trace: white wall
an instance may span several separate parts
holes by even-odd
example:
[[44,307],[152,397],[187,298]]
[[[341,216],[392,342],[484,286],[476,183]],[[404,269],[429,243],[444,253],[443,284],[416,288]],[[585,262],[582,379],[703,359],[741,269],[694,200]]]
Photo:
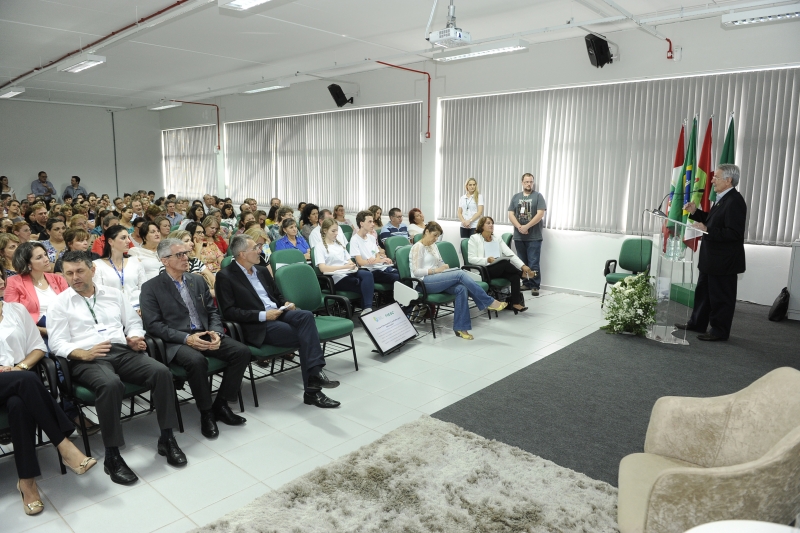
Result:
[[161,149],[161,140],[160,121],[158,113],[142,108],[132,110],[114,111],[116,138],[116,147],[117,165],[120,187],[120,192],[130,192],[141,189],[155,191],[157,197],[164,194],[163,175]]

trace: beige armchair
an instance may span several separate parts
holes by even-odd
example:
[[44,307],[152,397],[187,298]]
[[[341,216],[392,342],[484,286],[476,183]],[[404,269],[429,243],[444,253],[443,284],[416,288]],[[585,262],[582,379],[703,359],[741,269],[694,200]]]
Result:
[[747,519],[789,524],[800,510],[800,371],[786,367],[772,371],[737,393],[711,398],[662,397],[655,403],[649,423],[643,453],[629,454],[619,464],[618,522],[620,533],[681,533],[692,527],[712,521],[731,519]]

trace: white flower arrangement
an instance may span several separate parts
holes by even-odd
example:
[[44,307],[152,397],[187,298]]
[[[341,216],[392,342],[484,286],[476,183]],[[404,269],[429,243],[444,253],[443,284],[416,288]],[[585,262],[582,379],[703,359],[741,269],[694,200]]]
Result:
[[656,307],[657,303],[649,277],[646,273],[628,276],[612,286],[604,310],[605,318],[609,324],[601,328],[611,333],[629,333],[641,336],[646,335],[648,327],[655,323]]

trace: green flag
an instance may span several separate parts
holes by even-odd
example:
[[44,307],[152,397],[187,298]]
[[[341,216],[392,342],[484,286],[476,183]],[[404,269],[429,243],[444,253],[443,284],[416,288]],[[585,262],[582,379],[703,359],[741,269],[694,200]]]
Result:
[[[697,119],[695,116],[693,123],[688,146],[685,157],[683,166],[675,188],[675,194],[669,210],[668,217],[670,221],[677,221],[686,223],[688,219],[688,212],[683,210],[683,205],[689,201],[693,179],[693,175],[697,165],[696,160]],[[672,234],[683,236],[683,226],[678,226]],[[668,223],[668,227],[674,227],[675,223]]]
[[[720,156],[719,164],[735,164],[735,138],[734,119],[732,115],[731,116],[723,147]],[[713,203],[716,199],[716,194],[713,187],[710,192],[709,199]]]

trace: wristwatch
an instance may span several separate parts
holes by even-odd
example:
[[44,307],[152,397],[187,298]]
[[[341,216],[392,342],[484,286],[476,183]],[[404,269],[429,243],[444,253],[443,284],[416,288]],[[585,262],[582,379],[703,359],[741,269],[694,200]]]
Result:
[[21,362],[14,366],[21,368],[21,369],[26,371],[30,369],[28,365],[26,363],[22,362]]

